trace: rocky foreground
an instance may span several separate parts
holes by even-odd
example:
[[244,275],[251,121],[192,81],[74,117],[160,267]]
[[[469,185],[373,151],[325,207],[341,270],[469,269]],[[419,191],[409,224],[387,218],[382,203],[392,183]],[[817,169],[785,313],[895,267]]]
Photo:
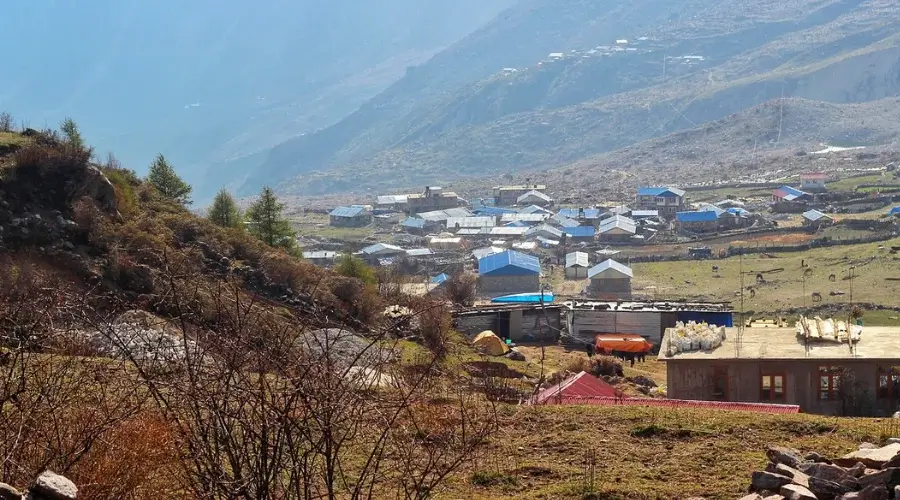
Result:
[[76,500],[78,490],[74,483],[67,478],[50,471],[45,471],[35,479],[33,483],[25,492],[21,492],[15,488],[5,483],[0,483],[0,500]]
[[839,458],[829,459],[817,453],[813,452],[804,455],[795,449],[774,446],[767,449],[767,456],[770,462],[764,471],[753,472],[748,495],[740,500],[884,500],[896,498],[900,499],[900,439],[891,438],[884,447],[863,442],[859,450]]

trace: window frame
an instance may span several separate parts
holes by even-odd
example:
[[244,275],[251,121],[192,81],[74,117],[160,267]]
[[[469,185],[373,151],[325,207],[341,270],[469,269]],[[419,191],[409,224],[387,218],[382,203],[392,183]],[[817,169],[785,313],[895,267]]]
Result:
[[[876,375],[876,387],[875,394],[877,400],[900,400],[900,366],[890,366],[886,367],[878,364]],[[881,384],[883,377],[885,380],[885,393],[882,395],[882,384]]]
[[[761,371],[759,378],[759,400],[765,402],[784,402],[787,400],[786,395],[786,384],[787,378],[785,372]],[[776,377],[781,379],[781,393],[780,397],[776,397]],[[768,380],[769,385],[767,389],[765,383]],[[763,395],[767,393],[763,391],[767,391],[768,397],[763,397]]]
[[[820,365],[818,368],[818,381],[816,393],[818,401],[836,401],[840,399],[841,387],[842,383],[843,367],[832,365]],[[823,378],[828,380],[827,386],[822,386]]]

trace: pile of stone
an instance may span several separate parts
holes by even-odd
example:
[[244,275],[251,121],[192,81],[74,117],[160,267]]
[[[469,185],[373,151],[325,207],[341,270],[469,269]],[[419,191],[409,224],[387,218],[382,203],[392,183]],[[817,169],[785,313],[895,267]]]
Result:
[[76,485],[70,480],[51,471],[45,471],[36,478],[28,490],[21,492],[15,488],[5,483],[0,483],[0,500],[75,500],[78,492]]
[[885,446],[863,443],[858,450],[838,458],[829,459],[815,452],[804,455],[796,449],[773,446],[768,447],[766,453],[770,462],[764,471],[753,472],[749,494],[740,500],[887,500],[891,498],[900,498],[900,439],[891,438]]

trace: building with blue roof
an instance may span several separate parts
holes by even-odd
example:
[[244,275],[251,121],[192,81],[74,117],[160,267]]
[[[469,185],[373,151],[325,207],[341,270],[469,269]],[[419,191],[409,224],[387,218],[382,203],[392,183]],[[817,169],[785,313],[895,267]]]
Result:
[[478,260],[479,280],[479,289],[481,294],[493,297],[516,293],[536,292],[540,290],[540,278],[541,268],[539,259],[534,256],[510,250],[484,256]]
[[517,213],[514,209],[490,206],[479,206],[472,209],[474,214],[480,216],[491,216],[496,217],[504,215],[504,214]]
[[576,227],[580,225],[580,224],[577,220],[569,218],[559,214],[553,216],[550,220],[551,223],[562,228],[569,227]]
[[900,206],[895,206],[889,211],[888,215],[893,216],[900,216]]
[[683,211],[686,203],[685,196],[685,191],[677,188],[667,187],[640,187],[637,192],[635,199],[636,209],[641,210],[657,210],[660,216],[668,218],[673,217],[675,213]]
[[710,210],[701,210],[699,211],[688,211],[678,212],[675,214],[676,228],[678,232],[689,233],[706,233],[718,231],[719,217],[716,211]]
[[335,227],[364,227],[371,224],[373,215],[371,211],[368,207],[360,205],[354,205],[350,206],[344,206],[333,209],[329,214],[329,225]]
[[562,231],[570,242],[590,242],[594,239],[596,230],[595,226],[588,226],[564,227],[563,226]]

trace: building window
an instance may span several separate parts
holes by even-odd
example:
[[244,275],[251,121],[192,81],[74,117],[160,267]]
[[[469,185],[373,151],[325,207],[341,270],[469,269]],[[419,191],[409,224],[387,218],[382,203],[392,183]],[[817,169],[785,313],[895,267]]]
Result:
[[657,197],[656,200],[657,205],[666,205],[667,199],[664,197]]
[[723,401],[728,401],[728,369],[724,366],[717,366],[713,368],[713,391],[712,396],[714,400]]
[[760,401],[785,401],[785,395],[784,386],[785,376],[780,374],[765,374],[761,376],[761,384]]
[[878,366],[878,376],[877,397],[880,399],[891,399],[895,400],[900,399],[900,366]]
[[819,399],[823,401],[834,400],[838,400],[840,390],[842,374],[842,369],[837,366],[819,366]]

